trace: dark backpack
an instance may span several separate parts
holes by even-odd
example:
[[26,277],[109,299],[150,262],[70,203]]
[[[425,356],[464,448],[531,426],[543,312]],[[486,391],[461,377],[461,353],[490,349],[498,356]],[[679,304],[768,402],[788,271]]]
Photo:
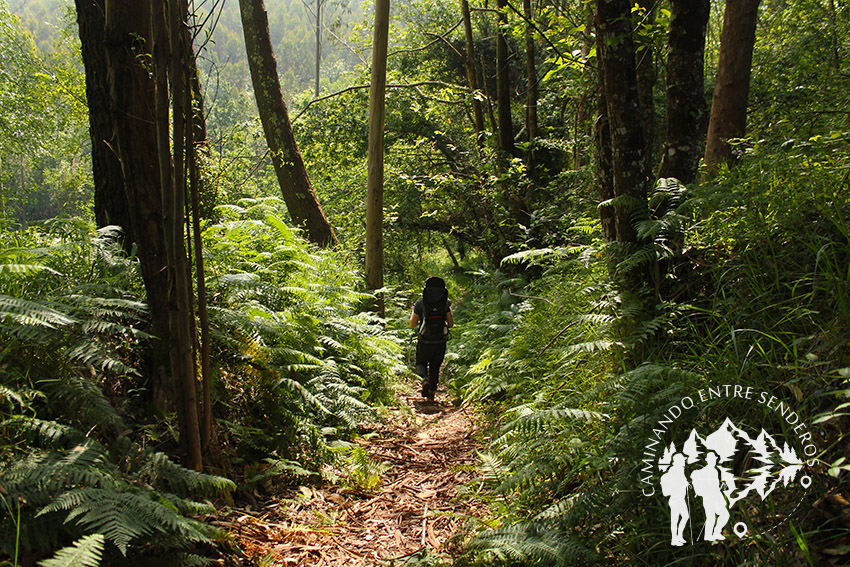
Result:
[[446,318],[448,310],[448,291],[443,280],[437,277],[432,277],[427,280],[422,296],[422,320],[419,330],[419,339],[425,342],[444,342],[448,340],[449,333]]

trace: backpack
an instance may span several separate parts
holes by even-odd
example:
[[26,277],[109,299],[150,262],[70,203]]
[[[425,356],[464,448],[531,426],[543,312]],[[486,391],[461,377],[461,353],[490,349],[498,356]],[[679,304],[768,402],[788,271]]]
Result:
[[424,342],[429,343],[446,342],[450,336],[446,320],[448,309],[448,291],[442,278],[436,277],[430,277],[425,283],[422,296],[422,320],[419,330],[419,339]]

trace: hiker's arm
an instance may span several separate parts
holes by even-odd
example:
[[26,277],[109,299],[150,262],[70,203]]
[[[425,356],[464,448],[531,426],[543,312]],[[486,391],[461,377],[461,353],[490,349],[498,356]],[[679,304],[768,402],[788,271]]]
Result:
[[446,314],[446,323],[448,328],[452,328],[454,324],[453,319],[453,315],[451,310],[449,310]]
[[419,316],[413,309],[411,314],[410,321],[410,327],[413,328],[417,327],[417,326],[419,322]]

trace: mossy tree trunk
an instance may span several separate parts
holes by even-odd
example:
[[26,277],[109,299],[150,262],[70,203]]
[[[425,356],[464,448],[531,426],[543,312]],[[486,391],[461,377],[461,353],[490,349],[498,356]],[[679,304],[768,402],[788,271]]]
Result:
[[710,9],[710,0],[671,0],[670,28],[668,37],[667,76],[666,96],[667,100],[667,115],[664,148],[659,176],[663,178],[673,177],[687,185],[696,180],[702,150],[708,110],[704,92],[704,58],[706,31]]
[[628,0],[598,0],[596,21],[598,62],[610,135],[612,186],[614,200],[614,240],[624,243],[638,243],[635,221],[648,217],[647,199],[650,183],[645,156],[646,146],[641,117],[632,33],[631,4]]

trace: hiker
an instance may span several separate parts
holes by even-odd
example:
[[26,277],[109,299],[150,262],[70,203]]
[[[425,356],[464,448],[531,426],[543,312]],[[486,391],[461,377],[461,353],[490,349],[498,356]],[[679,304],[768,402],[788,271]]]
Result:
[[448,337],[448,329],[453,326],[453,318],[451,310],[451,303],[448,299],[448,291],[444,281],[441,277],[431,276],[425,282],[422,297],[417,300],[412,309],[410,324],[412,328],[419,327],[416,355],[416,364],[417,374],[423,379],[421,394],[430,401],[434,398],[438,383],[440,367],[444,359]]

